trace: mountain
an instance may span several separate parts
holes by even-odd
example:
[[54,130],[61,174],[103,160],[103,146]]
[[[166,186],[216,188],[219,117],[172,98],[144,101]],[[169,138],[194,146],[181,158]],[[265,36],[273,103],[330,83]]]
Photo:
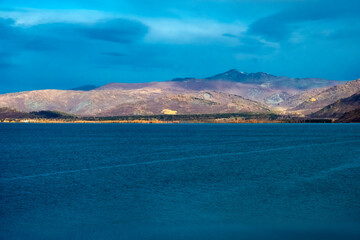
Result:
[[311,117],[320,118],[338,118],[342,116],[347,112],[349,112],[353,110],[360,109],[360,92],[357,93],[347,98],[341,99],[327,106],[315,113],[311,114]]
[[188,79],[186,80],[181,80],[161,82],[139,83],[111,83],[98,88],[95,90],[146,90],[157,89],[175,94],[182,94],[193,91],[214,91],[238,95],[251,100],[260,102],[264,104],[277,105],[281,102],[285,101],[286,97],[301,92],[297,89],[284,89],[271,88],[267,85],[247,84],[238,82],[234,82],[226,80],[217,80],[209,81],[205,79]]
[[123,90],[117,89],[115,90],[72,91],[56,90],[44,90],[5,94],[0,96],[0,107],[7,107],[27,112],[46,110],[53,111],[58,111],[83,116],[100,116],[135,115],[155,115],[171,113],[182,114],[228,113],[239,112],[269,112],[268,107],[260,103],[246,99],[236,95],[211,91],[191,91],[182,94],[178,94],[158,89]]
[[28,112],[23,112],[13,109],[5,107],[1,107],[3,108],[0,108],[0,119],[14,119],[33,118],[49,118],[54,119],[58,118],[59,119],[74,118],[75,116],[60,112],[56,111],[48,111]]
[[[214,76],[200,79],[192,78],[179,78],[163,82],[129,83],[112,83],[87,91],[77,89],[73,90],[42,90],[4,94],[0,95],[0,107],[10,108],[25,112],[44,111],[55,111],[82,116],[146,115],[169,114],[191,114],[257,112],[268,112],[272,111],[288,113],[306,112],[312,113],[341,98],[349,97],[360,83],[351,82],[344,84],[338,84],[344,82],[310,78],[295,78],[279,77],[265,73],[247,73],[231,70]],[[317,96],[319,105],[313,106],[306,103]],[[337,91],[336,98],[332,98],[325,93]]]
[[344,123],[349,123],[360,122],[360,109],[357,109],[346,113],[337,120],[337,122]]
[[297,106],[289,110],[295,112],[300,112],[298,113],[308,114],[316,112],[330,104],[331,104],[343,98],[349,97],[356,93],[360,92],[360,79],[352,81],[346,83],[337,85],[329,88],[324,89],[319,92],[315,92],[315,94],[310,94],[306,100]]
[[322,87],[333,86],[340,83],[339,81],[327,80],[316,78],[297,78],[281,77],[262,72],[252,73],[248,73],[235,70],[237,69],[233,69],[226,72],[210,77],[206,78],[208,80],[225,80],[238,82],[250,84],[255,84],[260,85],[264,84],[274,88],[291,88],[296,89],[305,90],[313,88],[318,88]]
[[11,118],[29,118],[33,116],[29,113],[22,112],[17,110],[6,107],[0,107],[0,119]]
[[241,96],[248,99],[272,106],[283,107],[283,108],[294,107],[307,99],[305,98],[301,98],[297,101],[288,102],[288,101],[292,96],[303,93],[305,90],[322,87],[330,87],[343,82],[339,81],[336,81],[313,78],[295,78],[279,77],[265,73],[247,73],[238,71],[233,69],[223,73],[210,77],[199,79],[189,77],[185,78],[177,78],[169,81],[161,82],[135,83],[111,83],[98,88],[97,90],[110,90],[119,89],[124,90],[147,89],[160,89],[180,94],[190,91],[214,91],[227,93]]

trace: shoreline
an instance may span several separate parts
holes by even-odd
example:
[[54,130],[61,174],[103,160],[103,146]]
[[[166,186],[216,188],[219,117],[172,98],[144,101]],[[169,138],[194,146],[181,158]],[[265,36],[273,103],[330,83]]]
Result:
[[337,123],[334,119],[301,119],[303,120],[296,119],[278,120],[256,119],[239,120],[229,119],[218,119],[196,120],[174,120],[170,121],[166,120],[159,120],[155,119],[147,120],[77,120],[55,119],[13,119],[11,120],[0,120],[0,123],[34,123],[67,124],[71,123],[72,124],[99,124],[97,123],[106,124],[116,123],[123,124],[173,124],[192,123],[205,124],[209,123],[218,124],[251,124],[274,123]]
[[304,116],[285,114],[280,114],[272,112],[262,113],[253,113],[249,112],[239,113],[223,113],[201,114],[173,114],[153,115],[101,116],[78,116],[56,111],[42,111],[26,113],[14,111],[8,111],[0,115],[0,122],[9,123],[125,123],[154,124],[197,123],[331,123],[340,122],[338,118],[313,118],[310,116]]

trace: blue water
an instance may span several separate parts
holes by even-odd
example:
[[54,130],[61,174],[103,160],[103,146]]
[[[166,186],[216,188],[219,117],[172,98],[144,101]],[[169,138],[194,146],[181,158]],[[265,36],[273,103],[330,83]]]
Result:
[[360,239],[360,155],[360,124],[134,124],[0,124],[0,239]]

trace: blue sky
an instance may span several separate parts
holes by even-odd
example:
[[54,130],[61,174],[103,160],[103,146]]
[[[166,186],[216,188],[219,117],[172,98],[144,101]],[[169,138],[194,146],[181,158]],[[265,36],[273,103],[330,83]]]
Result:
[[163,81],[178,77],[207,77],[233,68],[247,72],[266,72],[276,75],[295,77],[315,77],[340,80],[350,80],[360,78],[360,1],[356,0],[169,0],[101,0],[0,0],[0,93],[48,88],[67,89],[87,84],[102,85],[111,82],[136,82]]

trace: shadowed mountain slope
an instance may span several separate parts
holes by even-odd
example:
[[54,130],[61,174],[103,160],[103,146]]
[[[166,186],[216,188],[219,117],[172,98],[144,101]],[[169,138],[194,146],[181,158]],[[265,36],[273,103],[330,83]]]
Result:
[[347,123],[351,123],[360,122],[360,109],[357,109],[346,113],[337,120],[337,122]]
[[360,79],[352,81],[350,81],[344,84],[340,84],[324,90],[316,94],[310,95],[308,99],[291,110],[300,112],[304,114],[309,114],[318,111],[326,106],[335,102],[343,98],[349,97],[356,93],[360,92]]
[[336,118],[340,117],[346,113],[347,112],[349,112],[353,110],[360,109],[360,92],[356,93],[358,94],[351,95],[353,96],[347,98],[341,99],[329,105],[317,112],[316,112],[310,116],[312,117],[325,118]]
[[33,116],[29,113],[23,112],[13,109],[6,107],[0,107],[0,119],[11,118],[28,118]]

